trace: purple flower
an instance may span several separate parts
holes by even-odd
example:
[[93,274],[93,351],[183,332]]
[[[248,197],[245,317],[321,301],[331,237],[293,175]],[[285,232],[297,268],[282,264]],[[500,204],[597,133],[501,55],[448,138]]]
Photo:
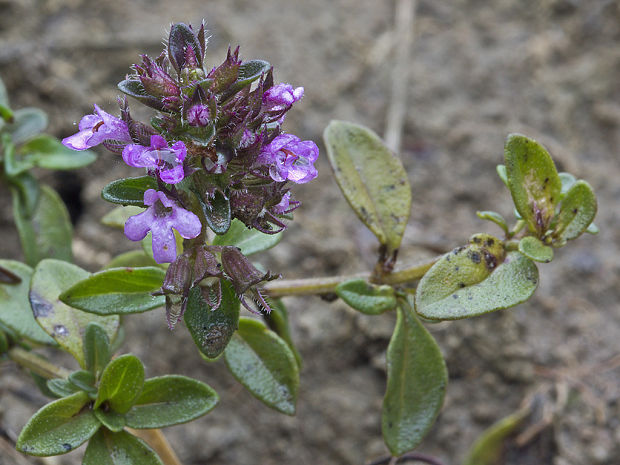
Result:
[[263,95],[263,102],[269,111],[280,111],[286,109],[303,97],[304,91],[304,87],[298,87],[294,89],[290,84],[281,83],[268,89]]
[[314,142],[310,141],[302,141],[298,137],[291,134],[281,134],[275,138],[272,142],[263,148],[259,155],[257,160],[260,164],[269,165],[269,173],[272,179],[278,182],[289,180],[295,183],[302,184],[314,179],[317,175],[317,171],[313,164],[318,159],[318,148]]
[[198,126],[203,127],[209,125],[210,115],[209,109],[206,105],[198,104],[193,106],[188,110],[187,115],[187,119],[190,126]]
[[100,144],[106,140],[114,140],[124,142],[131,142],[131,138],[128,129],[127,125],[124,121],[109,114],[102,110],[95,104],[95,114],[85,115],[81,120],[79,124],[79,132],[73,135],[63,139],[62,143],[66,146],[74,150],[85,150]]
[[136,144],[127,145],[124,149],[122,155],[123,159],[129,166],[150,168],[157,171],[162,181],[171,184],[175,184],[183,180],[184,176],[183,162],[187,152],[185,144],[181,141],[177,141],[170,147],[165,139],[159,135],[152,135],[150,141],[151,145],[148,147]]
[[127,237],[134,242],[144,239],[150,229],[152,236],[152,247],[154,258],[157,263],[166,263],[173,262],[176,258],[176,242],[172,228],[176,229],[183,238],[188,239],[197,237],[200,233],[202,226],[198,217],[193,213],[178,206],[175,201],[171,200],[162,192],[149,189],[144,193],[144,204],[150,207],[145,211],[126,220],[124,231]]

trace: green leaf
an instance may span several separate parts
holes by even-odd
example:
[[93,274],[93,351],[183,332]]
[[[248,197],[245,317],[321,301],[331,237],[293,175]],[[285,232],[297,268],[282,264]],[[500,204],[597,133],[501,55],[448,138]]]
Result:
[[229,199],[218,189],[210,200],[209,198],[209,203],[205,203],[201,197],[198,197],[208,225],[215,233],[219,235],[224,234],[228,231],[231,225],[231,209]]
[[592,189],[588,183],[581,179],[573,184],[566,194],[561,204],[559,213],[556,219],[555,229],[553,233],[554,244],[560,246],[565,244],[569,240],[575,239],[585,232],[593,220],[596,215],[597,209],[597,199]]
[[35,165],[31,160],[23,157],[15,151],[15,145],[12,143],[10,135],[6,134],[2,134],[2,144],[4,151],[3,153],[4,157],[4,170],[8,178],[11,178],[29,170]]
[[144,442],[140,439],[124,431],[116,432],[106,430],[102,428],[89,442],[83,458],[82,465],[163,465],[163,463],[156,453]]
[[95,161],[97,155],[91,150],[76,151],[66,147],[54,137],[47,135],[40,135],[35,137],[22,146],[19,151],[24,156],[36,166],[47,169],[60,170],[67,170],[80,168],[86,166]]
[[143,267],[141,268],[112,268],[95,273],[75,284],[60,295],[60,300],[68,305],[82,310],[100,315],[139,313],[159,307],[165,304],[165,296],[153,296],[151,293],[161,288],[165,275],[165,271],[158,267]]
[[496,166],[496,171],[498,175],[504,184],[509,188],[508,179],[507,177],[506,166],[502,164],[500,164]]
[[213,245],[232,245],[240,248],[242,253],[246,256],[272,248],[279,243],[282,237],[282,232],[274,234],[266,234],[254,229],[249,229],[239,219],[233,219],[231,223],[230,227],[226,233],[221,235],[216,235],[213,241]]
[[562,172],[558,175],[561,181],[561,198],[563,198],[577,180],[574,175],[571,174],[566,172]]
[[552,261],[554,255],[553,248],[546,245],[534,236],[529,236],[519,240],[519,252],[520,252],[527,257],[537,262],[548,263]]
[[50,390],[47,384],[49,380],[46,378],[30,370],[30,376],[32,377],[33,381],[41,393],[47,397],[54,398],[65,397],[65,395],[59,396]]
[[140,80],[132,79],[127,79],[118,83],[117,88],[125,94],[134,98],[143,104],[161,111],[166,111],[161,99],[147,94]]
[[110,340],[104,329],[96,323],[89,323],[86,328],[83,341],[85,362],[86,368],[97,377],[101,374],[109,362],[111,357],[110,348]]
[[445,363],[438,346],[431,334],[427,331],[415,315],[411,303],[401,300],[397,310],[397,322],[387,350],[387,387],[383,403],[382,422],[382,431],[385,442],[392,455],[397,456],[415,448],[420,443],[435,421],[443,402],[448,379]]
[[13,196],[19,196],[19,200],[13,199],[13,203],[18,202],[20,203],[20,212],[23,217],[27,219],[31,218],[39,201],[40,189],[38,181],[29,173],[25,172],[17,176],[8,179],[8,181],[11,186]]
[[7,352],[9,348],[9,342],[5,333],[1,330],[0,331],[0,356],[1,356]]
[[239,322],[239,329],[233,336],[224,353],[226,364],[233,375],[249,392],[268,406],[288,415],[294,415],[299,381],[299,371],[294,355],[286,343],[272,331],[268,330],[263,323],[257,320],[242,318]]
[[152,257],[147,254],[142,250],[135,250],[133,251],[125,252],[113,258],[105,267],[105,269],[124,267],[144,267],[159,266]]
[[271,67],[269,62],[262,60],[250,60],[240,64],[238,77],[236,81],[226,89],[225,98],[236,93],[244,87],[249,85],[256,80],[263,74],[267,73]]
[[33,272],[32,268],[18,261],[0,259],[0,267],[8,270],[20,278],[21,282],[18,284],[4,284],[0,283],[0,321],[19,336],[39,344],[55,344],[55,342],[39,325],[35,320],[28,297],[31,279]]
[[375,235],[381,244],[386,245],[390,254],[398,249],[409,217],[411,205],[411,193],[406,173],[399,158],[392,153],[375,133],[365,127],[342,121],[332,121],[325,130],[324,137],[327,148],[327,153],[337,181],[345,197],[357,215]]
[[91,401],[85,392],[79,392],[67,397],[63,398],[50,403],[41,408],[28,422],[20,433],[16,446],[17,450],[28,455],[41,456],[47,456],[64,454],[75,449],[92,437],[101,425],[92,411],[84,407]]
[[50,391],[54,394],[59,397],[66,397],[82,390],[66,379],[55,378],[47,381],[47,386]]
[[505,145],[505,157],[508,185],[517,211],[526,222],[530,230],[540,237],[546,232],[555,213],[555,207],[559,203],[562,185],[561,180],[551,157],[544,147],[534,140],[518,134],[510,134]]
[[498,267],[484,279],[476,283],[461,287],[459,280],[468,277],[457,272],[451,273],[447,260],[448,254],[439,260],[420,281],[416,294],[416,311],[425,318],[433,320],[451,320],[471,317],[501,309],[509,308],[525,301],[533,294],[538,284],[538,271],[535,264],[529,259],[518,252],[510,252]]
[[219,400],[217,393],[209,386],[199,381],[184,376],[174,375],[170,375],[149,379],[145,381],[142,393],[126,416],[127,426],[138,429],[160,428],[191,421],[207,413],[213,409]]
[[157,181],[152,176],[142,176],[133,178],[125,178],[113,181],[104,187],[101,194],[103,199],[109,202],[124,205],[130,205],[144,207],[144,192],[149,189],[158,189]]
[[144,384],[144,368],[141,361],[135,356],[130,354],[125,354],[115,359],[109,363],[103,372],[99,386],[99,391],[94,406],[97,409],[103,402],[107,402],[111,409],[116,412],[122,414],[127,413],[134,404],[137,398],[139,397]]
[[83,346],[83,336],[87,325],[92,322],[100,325],[105,331],[109,338],[113,340],[119,325],[119,319],[116,315],[103,317],[87,313],[68,306],[59,300],[59,295],[65,290],[89,276],[88,272],[72,264],[52,259],[47,259],[42,261],[37,265],[32,278],[29,297],[33,313],[40,326],[60,345],[62,349],[70,353],[79,363],[82,368],[86,368]]
[[494,465],[501,462],[504,449],[504,442],[509,437],[517,430],[530,413],[530,408],[525,408],[500,420],[484,431],[472,446],[463,465]]
[[493,211],[476,211],[478,218],[485,220],[491,221],[497,225],[507,234],[509,229],[506,221],[501,214]]
[[13,112],[14,119],[13,123],[7,125],[7,128],[12,137],[12,141],[16,146],[24,142],[43,131],[47,126],[48,122],[47,115],[41,110],[37,108],[23,108]]
[[377,315],[396,308],[396,299],[393,288],[387,285],[383,285],[379,286],[368,283],[365,279],[354,279],[339,284],[335,290],[339,297],[354,309],[369,315]]
[[295,346],[290,333],[288,319],[288,313],[286,308],[281,299],[274,299],[269,302],[272,310],[270,313],[263,315],[268,327],[272,330],[286,342],[293,353],[297,362],[298,366],[301,371],[302,359],[300,354]]
[[145,209],[141,207],[130,205],[132,206],[122,206],[116,207],[101,218],[101,223],[105,225],[123,230],[126,222],[129,218],[145,211]]
[[108,429],[114,432],[119,432],[123,430],[126,425],[125,415],[112,411],[105,411],[100,408],[92,410],[94,413],[98,420]]
[[240,307],[240,303],[228,281],[222,280],[221,285],[222,297],[220,306],[215,310],[211,309],[203,297],[199,287],[195,287],[190,291],[184,318],[185,323],[196,345],[202,354],[212,359],[218,357],[225,349],[238,326]]
[[28,205],[23,203],[22,195],[13,195],[13,203],[14,217],[26,262],[32,267],[45,258],[54,258],[66,261],[72,261],[71,243],[72,239],[72,228],[68,212],[60,197],[54,190],[47,186],[41,186],[38,201],[32,214],[28,217]]
[[89,371],[83,370],[79,370],[70,374],[68,378],[69,383],[70,383],[77,388],[88,393],[96,393],[97,389],[95,388],[95,384],[96,380],[94,375]]
[[590,224],[586,230],[585,232],[590,234],[594,235],[598,234],[600,230],[599,230],[598,226],[593,223],[590,223]]

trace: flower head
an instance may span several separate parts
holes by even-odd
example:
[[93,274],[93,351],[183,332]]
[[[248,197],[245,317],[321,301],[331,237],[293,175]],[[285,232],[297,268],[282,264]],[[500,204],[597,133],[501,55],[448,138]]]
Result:
[[302,87],[293,88],[290,84],[281,83],[268,89],[263,95],[263,103],[269,111],[279,111],[287,109],[294,103],[300,100],[303,96],[304,92],[304,88]]
[[123,159],[129,166],[150,168],[157,171],[161,180],[170,184],[175,184],[184,179],[183,161],[186,157],[187,151],[185,144],[181,141],[177,141],[171,147],[161,135],[152,135],[150,139],[150,146],[148,147],[137,144],[130,144],[125,147],[122,154]]
[[147,210],[137,215],[130,217],[125,224],[124,233],[131,241],[138,241],[144,239],[150,230],[152,234],[152,243],[154,259],[158,263],[166,263],[173,262],[176,258],[176,242],[172,228],[176,229],[182,238],[189,239],[197,237],[200,233],[202,226],[198,217],[193,213],[178,206],[175,201],[171,200],[162,192],[149,189],[144,194],[144,204],[148,206]]
[[208,125],[210,120],[210,114],[208,106],[201,104],[196,104],[189,109],[187,113],[187,119],[190,126],[198,126],[203,127]]
[[100,144],[106,140],[113,140],[123,142],[132,142],[127,125],[124,121],[109,114],[102,110],[95,104],[94,106],[95,110],[94,114],[84,116],[79,123],[79,132],[63,139],[62,143],[66,146],[74,150],[83,150],[88,149]]
[[318,174],[316,168],[312,165],[318,157],[318,148],[314,142],[310,141],[302,141],[298,137],[291,134],[281,134],[275,138],[272,142],[263,148],[258,158],[259,163],[265,165],[269,165],[269,174],[272,179],[278,182],[289,180],[299,184],[305,183],[315,178]]

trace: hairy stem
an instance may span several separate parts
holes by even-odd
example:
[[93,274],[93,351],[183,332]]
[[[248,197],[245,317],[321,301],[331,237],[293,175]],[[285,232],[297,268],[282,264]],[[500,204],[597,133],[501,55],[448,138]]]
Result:
[[[365,279],[370,280],[372,273],[361,273],[354,275],[314,278],[293,280],[272,281],[266,284],[264,288],[268,295],[272,297],[311,295],[332,293],[340,283],[353,279]],[[393,285],[406,283],[420,279],[437,260],[439,258],[434,258],[433,260],[401,270],[386,274],[376,280],[372,281],[377,284],[388,284]]]

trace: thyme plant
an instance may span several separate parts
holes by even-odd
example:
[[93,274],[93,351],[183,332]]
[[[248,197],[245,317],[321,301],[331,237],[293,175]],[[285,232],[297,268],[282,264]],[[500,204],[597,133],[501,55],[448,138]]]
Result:
[[[206,59],[207,39],[205,28],[173,23],[164,52],[154,59],[145,55],[118,87],[126,96],[120,99],[118,117],[98,108],[81,119],[78,132],[60,141],[40,133],[46,126],[45,114],[35,109],[11,110],[4,86],[0,87],[1,178],[13,195],[13,212],[26,263],[0,259],[0,354],[29,369],[42,392],[54,400],[41,408],[21,430],[16,449],[28,455],[49,456],[68,453],[87,442],[82,464],[173,464],[136,435],[140,429],[157,429],[194,420],[214,409],[219,395],[204,382],[175,374],[145,379],[143,363],[133,354],[120,354],[123,330],[120,316],[165,307],[166,323],[172,331],[181,319],[207,362],[222,358],[235,378],[262,403],[284,414],[295,415],[301,359],[289,334],[287,312],[281,296],[334,294],[358,312],[375,316],[395,310],[398,318],[387,351],[387,383],[381,424],[385,443],[392,457],[399,457],[418,446],[439,414],[449,379],[440,349],[424,324],[472,317],[514,306],[530,298],[538,286],[538,263],[550,263],[555,251],[586,232],[595,233],[596,198],[589,184],[568,173],[558,173],[548,152],[535,141],[518,133],[507,136],[504,163],[496,169],[515,203],[513,223],[488,210],[476,214],[500,227],[500,234],[477,233],[450,252],[413,267],[396,268],[399,248],[410,212],[411,190],[400,159],[371,130],[349,122],[333,121],[325,130],[324,141],[337,183],[354,212],[378,239],[378,260],[374,269],[358,276],[287,281],[253,263],[248,256],[277,245],[300,203],[290,188],[316,178],[317,145],[284,131],[285,114],[303,97],[304,88],[275,82],[273,68],[263,60],[242,61],[238,49],[230,50],[222,64],[209,69]],[[100,144],[136,170],[136,177],[115,180],[103,189],[102,198],[118,206],[102,219],[105,224],[122,228],[127,239],[142,243],[139,249],[114,257],[105,268],[92,274],[71,262],[71,227],[65,206],[52,188],[38,184],[30,168],[71,169],[87,165],[96,158],[89,149]],[[36,355],[37,347],[50,346],[73,355],[81,369],[69,372]],[[486,465],[495,444],[477,444],[466,464]],[[132,118],[128,97],[155,110],[149,123]]]

